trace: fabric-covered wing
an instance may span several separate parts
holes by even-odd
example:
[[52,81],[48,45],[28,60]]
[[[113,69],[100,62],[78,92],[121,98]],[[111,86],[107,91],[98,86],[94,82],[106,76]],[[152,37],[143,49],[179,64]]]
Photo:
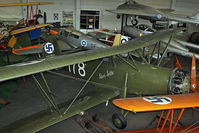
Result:
[[130,9],[114,9],[112,10],[106,10],[106,11],[116,14],[127,14],[131,15],[144,16],[154,16],[154,14],[152,14],[142,11],[144,10]]
[[187,23],[192,23],[199,24],[199,19],[193,18],[188,17],[188,16],[176,14],[168,13],[163,14],[166,16],[163,16],[169,19],[169,20],[182,22]]
[[199,107],[199,93],[191,93],[189,94],[174,95],[160,96],[153,96],[145,97],[131,98],[119,99],[113,100],[113,104],[123,109],[134,112],[140,112],[153,111],[162,110],[173,109],[188,108],[195,107]]
[[0,130],[1,133],[30,133],[39,131],[50,126],[68,118],[80,113],[88,109],[106,101],[118,95],[119,95],[119,91],[106,88],[98,88],[97,91],[90,93],[90,96],[89,94],[83,98],[82,99],[78,99],[71,107],[65,115],[64,113],[69,104],[65,104],[61,106],[65,106],[59,110],[61,114],[60,114],[56,112],[51,112],[50,109],[43,111],[40,112],[20,120],[10,124]]
[[4,67],[0,67],[0,82],[3,81],[15,78],[33,74],[58,68],[73,64],[89,61],[97,59],[114,55],[122,53],[124,53],[139,49],[140,48],[152,45],[164,38],[174,34],[182,30],[183,29],[176,29],[174,30],[168,30],[159,32],[145,36],[144,37],[133,40],[127,42],[122,45],[113,47],[105,48],[101,48],[93,50],[79,52],[65,55],[57,56],[52,57],[34,61],[30,62],[21,63],[13,65],[9,65]]
[[39,24],[39,25],[27,27],[15,30],[11,32],[11,35],[13,35],[25,32],[39,28],[45,27],[51,25],[49,24]]

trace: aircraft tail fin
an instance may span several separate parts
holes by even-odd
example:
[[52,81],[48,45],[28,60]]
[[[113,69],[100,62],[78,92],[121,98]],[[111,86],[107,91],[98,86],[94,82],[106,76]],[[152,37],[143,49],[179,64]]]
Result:
[[175,57],[174,62],[174,67],[177,68],[182,69],[182,66],[181,66],[179,61],[176,55],[175,55],[174,59]]
[[13,48],[16,43],[17,39],[15,36],[12,36],[8,43],[8,46],[12,48]]
[[121,34],[116,34],[114,39],[113,46],[118,46],[120,43],[121,38]]
[[192,62],[191,73],[191,88],[190,88],[192,92],[196,92],[195,91],[197,87],[196,74],[196,68],[195,55],[193,54]]
[[199,19],[199,12],[198,12],[194,14],[192,18]]

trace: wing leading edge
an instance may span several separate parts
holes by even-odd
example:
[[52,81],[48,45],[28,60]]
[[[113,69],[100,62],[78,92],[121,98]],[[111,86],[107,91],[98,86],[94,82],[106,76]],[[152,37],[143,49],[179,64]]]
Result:
[[36,132],[55,124],[66,119],[82,112],[101,103],[105,102],[110,99],[118,95],[119,95],[119,91],[106,88],[100,88],[96,90],[98,91],[93,92],[86,96],[81,99],[77,100],[71,107],[65,115],[64,113],[65,111],[68,104],[65,103],[63,108],[60,109],[60,114],[56,112],[51,112],[50,109],[37,113],[25,118],[10,124],[0,130],[0,132],[5,133],[25,133]]
[[199,93],[190,93],[190,94],[172,95],[163,96],[159,96],[143,97],[133,98],[117,99],[113,100],[113,104],[123,109],[134,112],[142,112],[153,111],[162,110],[173,109],[188,108],[195,107],[199,107]]
[[138,39],[132,40],[123,45],[118,46],[114,47],[105,48],[101,48],[94,50],[84,51],[65,55],[57,56],[52,57],[34,61],[30,62],[26,62],[13,65],[9,65],[4,67],[0,67],[0,82],[11,79],[24,76],[33,74],[58,68],[60,68],[69,65],[79,63],[93,60],[106,57],[111,56],[122,53],[124,53],[139,49],[140,48],[152,45],[166,37],[170,36],[184,29],[175,29],[173,30],[169,30],[163,31],[148,35]]

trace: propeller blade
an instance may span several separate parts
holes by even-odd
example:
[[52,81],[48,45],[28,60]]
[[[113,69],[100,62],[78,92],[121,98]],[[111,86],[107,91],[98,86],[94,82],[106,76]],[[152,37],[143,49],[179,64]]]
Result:
[[174,59],[175,57],[174,62],[174,67],[177,68],[182,69],[182,68],[176,55],[175,55]]
[[192,92],[196,92],[195,91],[197,87],[196,74],[196,68],[195,55],[193,54],[192,62],[191,73],[191,88],[190,88]]

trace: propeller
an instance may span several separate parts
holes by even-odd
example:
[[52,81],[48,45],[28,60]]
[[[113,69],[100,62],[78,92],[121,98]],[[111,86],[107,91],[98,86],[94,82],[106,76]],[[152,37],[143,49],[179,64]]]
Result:
[[17,29],[19,27],[24,24],[24,20],[23,19],[19,21],[19,23],[10,29],[9,28],[8,33],[0,34],[0,40],[7,36],[9,35],[7,34],[9,34],[13,31]]

